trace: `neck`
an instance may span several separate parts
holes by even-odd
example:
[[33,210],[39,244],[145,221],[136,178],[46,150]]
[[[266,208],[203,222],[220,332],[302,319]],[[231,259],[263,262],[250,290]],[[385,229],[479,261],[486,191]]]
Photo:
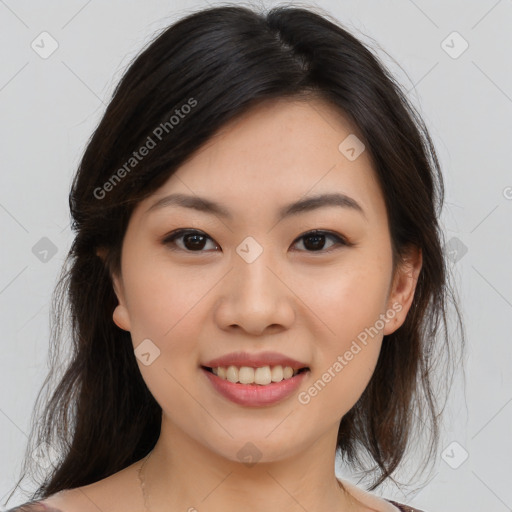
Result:
[[[273,509],[284,510],[291,512],[318,512],[327,510],[346,512],[358,510],[356,500],[340,486],[334,472],[335,441],[330,433],[319,438],[310,447],[297,447],[296,452],[276,461],[279,447],[265,446],[266,455],[247,439],[238,443],[230,441],[239,448],[229,457],[208,448],[191,438],[174,426],[163,423],[160,438],[151,453],[139,465],[147,512],[161,512],[165,510],[177,510],[219,512],[233,512],[250,507],[252,512],[266,512]],[[271,453],[275,449],[276,457]]]

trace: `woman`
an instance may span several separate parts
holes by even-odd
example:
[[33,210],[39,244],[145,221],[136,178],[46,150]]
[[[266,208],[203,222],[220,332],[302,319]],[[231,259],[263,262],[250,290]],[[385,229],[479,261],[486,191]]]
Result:
[[60,452],[31,501],[14,510],[107,511],[221,510],[414,511],[335,477],[335,455],[373,479],[370,491],[396,474],[417,427],[428,436],[427,455],[437,450],[439,405],[431,388],[437,342],[449,354],[446,320],[449,290],[438,219],[444,189],[435,151],[423,121],[373,54],[333,20],[306,9],[283,7],[261,14],[247,8],[228,6],[208,9],[192,14],[166,29],[130,64],[86,150],[71,189],[70,206],[76,234],[56,298],[58,326],[64,321],[63,298],[68,297],[74,351],[40,419],[36,460]]

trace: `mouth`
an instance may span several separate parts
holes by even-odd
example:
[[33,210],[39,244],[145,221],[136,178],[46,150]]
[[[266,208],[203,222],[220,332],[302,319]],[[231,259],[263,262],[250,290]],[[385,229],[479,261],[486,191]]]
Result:
[[274,384],[291,379],[297,375],[303,373],[310,371],[310,367],[293,368],[289,366],[285,366],[279,365],[254,367],[244,366],[239,367],[232,365],[228,366],[210,367],[201,365],[201,368],[206,371],[215,375],[219,378],[235,384],[255,385],[264,386]]
[[309,367],[303,366],[294,368],[290,366],[270,365],[255,367],[243,366],[238,367],[233,365],[213,367],[201,365],[200,368],[207,381],[216,392],[235,404],[247,407],[263,407],[275,405],[291,397],[308,378],[311,371]]

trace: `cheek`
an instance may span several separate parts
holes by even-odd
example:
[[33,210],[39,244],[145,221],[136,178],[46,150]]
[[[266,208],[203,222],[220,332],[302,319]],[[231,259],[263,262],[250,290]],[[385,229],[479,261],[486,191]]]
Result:
[[391,264],[391,260],[387,262],[367,260],[363,263],[331,273],[332,278],[314,286],[310,283],[309,305],[323,323],[322,335],[316,337],[315,348],[315,372],[310,386],[300,401],[304,404],[309,403],[320,414],[331,416],[331,421],[337,421],[356,403],[366,387],[372,375],[378,359],[383,338],[382,329],[385,324],[380,315],[386,314],[385,309]]
[[174,340],[175,333],[182,331],[186,324],[187,329],[193,328],[194,323],[186,323],[187,318],[194,315],[195,306],[213,285],[210,280],[197,278],[197,269],[185,270],[154,260],[148,264],[140,264],[135,262],[131,265],[127,262],[125,273],[125,284],[128,296],[127,300],[132,328],[132,336],[135,342],[141,337],[155,338],[168,344]]
[[[212,285],[205,280],[192,279],[181,271],[154,261],[147,265],[138,263],[132,265],[126,260],[125,281],[131,326],[131,336],[141,374],[152,395],[164,410],[182,410],[190,406],[190,398],[183,390],[183,386],[187,387],[194,372],[198,372],[198,346],[193,340],[198,339],[202,323],[197,317],[201,299]],[[149,358],[144,359],[142,353],[150,353]],[[139,258],[131,261],[144,261]]]
[[328,274],[324,273],[312,274],[302,283],[303,289],[302,293],[307,299],[307,303],[324,325],[329,336],[325,337],[333,348],[343,348],[343,344],[357,336],[361,331],[374,325],[386,307],[389,282],[391,274],[391,262],[376,261],[372,259],[350,262],[338,269],[330,269]]
[[331,295],[330,300],[325,302],[322,309],[323,313],[322,318],[329,327],[323,336],[317,336],[315,343],[314,371],[311,376],[310,384],[299,398],[300,403],[310,407],[310,417],[322,416],[328,424],[337,422],[352,408],[366,388],[374,371],[379,355],[383,338],[381,326],[377,323],[382,312],[382,294],[373,292],[360,281],[346,281],[336,289],[337,295]]

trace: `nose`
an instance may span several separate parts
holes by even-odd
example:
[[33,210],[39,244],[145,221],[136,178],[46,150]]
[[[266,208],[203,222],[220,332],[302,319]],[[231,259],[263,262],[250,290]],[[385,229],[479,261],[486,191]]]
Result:
[[265,251],[254,261],[249,263],[235,254],[234,267],[226,276],[221,283],[220,292],[215,311],[215,318],[218,326],[225,330],[242,330],[248,334],[257,335],[276,332],[290,328],[295,319],[294,294],[280,275],[275,263],[267,256],[270,251]]

